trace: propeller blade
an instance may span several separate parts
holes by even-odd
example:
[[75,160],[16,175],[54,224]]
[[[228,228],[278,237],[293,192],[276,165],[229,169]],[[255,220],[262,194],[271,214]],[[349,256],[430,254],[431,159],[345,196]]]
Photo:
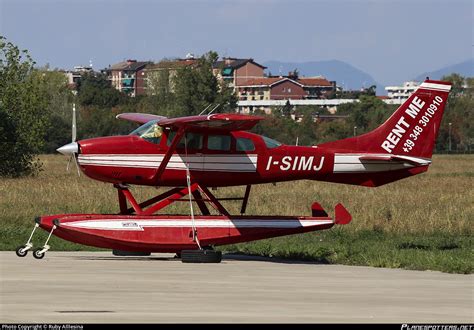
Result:
[[71,164],[71,160],[74,159],[74,163],[75,163],[78,175],[79,177],[80,175],[80,170],[76,156],[77,156],[79,149],[78,145],[76,142],[77,137],[76,116],[76,110],[75,103],[73,103],[72,126],[72,142],[57,149],[57,151],[65,155],[71,155],[69,156],[66,169],[68,173],[69,172]]
[[72,142],[76,142],[77,133],[76,126],[76,112],[75,103],[73,103],[73,108],[72,125]]
[[77,158],[76,156],[78,155],[76,154],[77,155],[72,155],[73,159],[74,157],[74,162],[76,166],[77,172],[79,177],[81,176],[80,171],[80,170]]
[[66,167],[68,173],[70,169],[70,166],[71,160],[73,156],[72,153],[68,160],[67,165],[67,169]]

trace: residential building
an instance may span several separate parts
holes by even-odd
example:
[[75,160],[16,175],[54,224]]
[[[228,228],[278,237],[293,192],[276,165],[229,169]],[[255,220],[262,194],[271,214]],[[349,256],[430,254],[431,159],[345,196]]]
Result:
[[334,94],[336,90],[336,81],[329,81],[322,76],[317,76],[315,77],[305,77],[297,78],[297,81],[303,85],[303,88],[306,94],[304,99],[326,99],[331,98]]
[[74,66],[73,70],[65,71],[63,71],[66,76],[68,80],[68,87],[73,90],[75,90],[79,81],[84,74],[90,73],[94,72],[91,66]]
[[[252,112],[258,109],[267,112],[271,111],[270,105],[273,102],[266,102],[266,101],[297,100],[304,100],[327,99],[327,96],[334,92],[335,88],[335,82],[330,82],[323,77],[299,78],[296,76],[290,76],[293,78],[287,77],[267,77],[251,79],[240,85],[235,87],[239,101],[239,112]],[[265,102],[259,102],[262,106],[255,108],[247,101],[263,101]]]
[[238,100],[278,100],[299,99],[303,99],[305,95],[305,92],[302,84],[292,79],[285,77],[265,77],[261,78],[251,79],[236,87]]
[[179,69],[190,66],[195,66],[198,61],[192,55],[188,55],[185,59],[165,60],[161,61],[158,63],[148,64],[143,70],[143,75],[146,85],[147,92],[150,94],[154,94],[159,92],[155,89],[162,88],[173,93],[174,89],[174,79],[176,76]]
[[241,59],[226,57],[219,61],[216,61],[213,66],[213,72],[216,77],[221,81],[222,80],[225,82],[236,91],[237,86],[243,85],[247,81],[251,79],[256,79],[264,77],[264,71],[266,67],[255,62],[252,58],[246,59]]
[[401,104],[409,98],[413,92],[415,92],[418,88],[420,84],[419,82],[413,81],[406,81],[408,82],[404,82],[402,86],[390,86],[384,87],[388,94],[388,97],[391,99],[393,104]]
[[130,59],[123,62],[117,63],[111,66],[104,71],[107,73],[108,78],[111,82],[112,86],[128,95],[133,97],[137,95],[145,94],[145,77],[144,69],[146,65],[151,64],[151,62],[143,62],[135,60]]

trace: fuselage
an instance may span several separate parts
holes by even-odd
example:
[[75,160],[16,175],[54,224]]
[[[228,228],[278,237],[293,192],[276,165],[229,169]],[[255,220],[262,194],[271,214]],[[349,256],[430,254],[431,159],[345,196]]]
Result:
[[219,187],[256,184],[306,179],[345,183],[370,186],[377,186],[407,176],[426,170],[427,166],[418,167],[402,162],[365,163],[358,158],[362,155],[342,150],[330,150],[319,147],[293,146],[281,144],[265,137],[245,131],[224,131],[204,129],[190,131],[182,138],[160,178],[156,179],[155,175],[168,149],[175,132],[169,130],[164,132],[159,139],[146,138],[136,135],[119,136],[90,139],[79,141],[80,149],[78,159],[81,170],[88,176],[94,179],[107,182],[152,186],[186,186],[186,167],[189,167],[192,181],[208,187]]

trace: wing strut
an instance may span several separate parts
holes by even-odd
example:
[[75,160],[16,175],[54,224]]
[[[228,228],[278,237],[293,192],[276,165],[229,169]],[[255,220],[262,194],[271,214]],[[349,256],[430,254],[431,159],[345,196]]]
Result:
[[242,214],[244,214],[246,211],[246,209],[248,201],[249,195],[250,195],[251,185],[247,185],[246,188],[244,197],[242,202],[241,213]]
[[180,127],[177,133],[167,151],[159,167],[156,172],[152,178],[152,181],[156,182],[159,181],[166,167],[170,160],[172,155],[176,149],[178,143],[181,139],[185,132],[185,129],[183,125],[182,127]]

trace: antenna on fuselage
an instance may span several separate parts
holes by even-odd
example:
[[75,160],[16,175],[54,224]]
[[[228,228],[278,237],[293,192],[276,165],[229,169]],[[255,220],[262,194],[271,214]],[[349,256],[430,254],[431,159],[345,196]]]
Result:
[[201,115],[213,104],[209,104],[206,108],[199,113],[199,115]]
[[213,114],[212,113],[213,111],[217,109],[220,105],[219,103],[218,105],[213,108],[207,115]]

